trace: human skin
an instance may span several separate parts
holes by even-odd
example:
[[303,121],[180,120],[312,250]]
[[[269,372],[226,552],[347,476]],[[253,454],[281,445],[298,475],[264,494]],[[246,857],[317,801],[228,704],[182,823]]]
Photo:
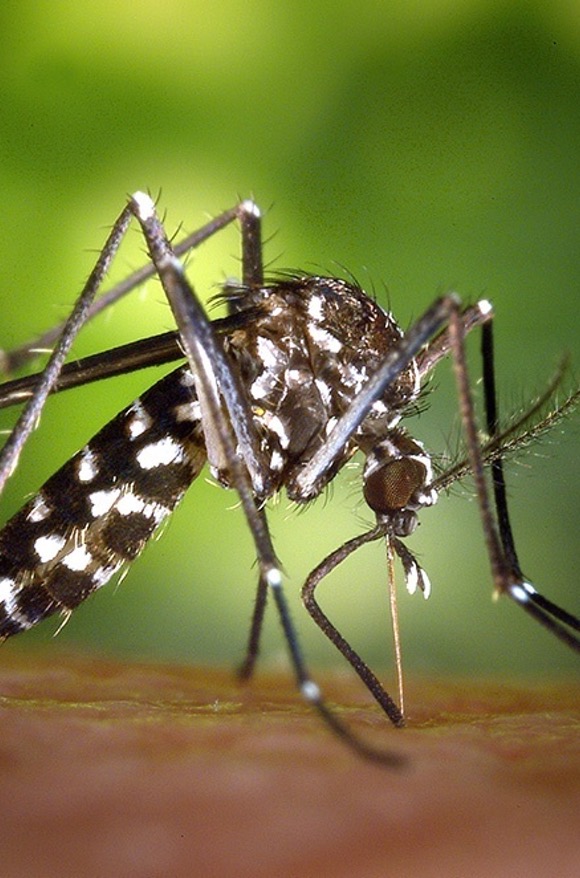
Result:
[[5,651],[0,669],[0,873],[8,878],[109,876],[139,878],[201,876],[376,878],[380,876],[511,876],[576,876],[580,857],[580,763],[578,694],[573,683],[531,685],[471,680],[409,681],[407,688],[408,727],[400,731],[393,729],[350,676],[321,675],[326,696],[340,717],[368,741],[406,756],[406,766],[396,770],[363,761],[332,736],[296,693],[288,673],[260,674],[248,685],[240,686],[230,672],[62,656],[27,657]]

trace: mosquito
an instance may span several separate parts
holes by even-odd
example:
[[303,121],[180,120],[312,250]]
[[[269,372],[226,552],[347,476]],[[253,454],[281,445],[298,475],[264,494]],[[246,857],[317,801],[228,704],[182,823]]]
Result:
[[[577,390],[546,415],[537,415],[561,381],[560,375],[518,423],[501,431],[495,401],[491,305],[485,299],[464,308],[454,293],[438,298],[406,332],[353,281],[300,273],[264,278],[260,211],[252,201],[240,202],[173,247],[150,196],[138,191],[131,197],[115,223],[68,321],[28,345],[0,355],[0,366],[9,374],[49,347],[52,351],[43,372],[0,385],[0,406],[26,404],[0,455],[0,492],[13,471],[50,393],[143,367],[185,358],[186,362],[158,382],[112,420],[52,476],[0,532],[0,636],[2,640],[26,630],[54,613],[66,618],[87,597],[135,559],[207,463],[216,482],[236,491],[254,544],[259,574],[253,615],[241,677],[250,677],[256,664],[268,593],[272,595],[300,692],[333,731],[360,755],[395,767],[403,757],[363,740],[329,707],[307,668],[287,605],[281,569],[268,528],[265,502],[284,489],[289,499],[301,505],[319,496],[358,450],[363,453],[362,492],[376,524],[332,552],[309,574],[301,593],[308,613],[350,664],[395,726],[404,724],[402,708],[319,607],[315,594],[319,582],[363,544],[381,539],[386,542],[390,581],[395,556],[401,561],[408,590],[430,594],[429,578],[405,542],[417,525],[420,511],[436,503],[439,492],[469,473],[474,481],[495,591],[509,597],[574,650],[580,651],[580,621],[539,594],[521,570],[509,521],[503,469],[503,456],[534,438],[572,410],[580,395]],[[77,333],[87,321],[154,274],[159,277],[178,329],[71,363],[65,362]],[[423,387],[438,361],[452,357],[467,451],[466,459],[436,476],[429,453],[401,423],[416,407]],[[210,322],[187,278],[180,258],[236,220],[241,228],[242,280],[224,285],[221,295],[228,315]],[[96,298],[132,219],[140,225],[151,261],[121,284]],[[482,441],[477,427],[465,358],[464,336],[481,326],[487,433]],[[484,476],[490,466],[494,511]]]

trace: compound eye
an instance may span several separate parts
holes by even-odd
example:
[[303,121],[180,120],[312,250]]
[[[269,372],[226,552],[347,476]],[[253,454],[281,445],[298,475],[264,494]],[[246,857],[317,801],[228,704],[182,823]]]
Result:
[[388,514],[397,510],[405,509],[414,493],[424,486],[426,474],[426,468],[421,462],[411,458],[399,458],[377,468],[366,476],[364,487],[364,496],[367,503],[373,511],[379,514]]

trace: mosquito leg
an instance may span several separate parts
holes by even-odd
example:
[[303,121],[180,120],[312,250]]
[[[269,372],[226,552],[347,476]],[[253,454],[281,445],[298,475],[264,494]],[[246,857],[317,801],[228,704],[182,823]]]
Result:
[[[260,590],[271,590],[277,609],[299,688],[303,696],[318,712],[330,729],[360,755],[392,767],[399,766],[404,762],[399,755],[375,748],[358,738],[327,706],[318,687],[307,670],[282,586],[282,577],[272,544],[265,516],[256,503],[252,469],[248,463],[240,436],[244,432],[235,421],[246,416],[245,430],[251,430],[251,418],[247,417],[242,399],[222,349],[213,335],[213,330],[193,292],[177,259],[172,255],[170,245],[156,216],[153,201],[147,196],[137,192],[130,204],[142,227],[149,249],[176,320],[185,352],[196,380],[196,389],[202,408],[206,445],[210,445],[206,428],[212,441],[219,445],[218,455],[227,460],[229,477],[237,491],[255,543],[260,569]],[[223,408],[220,404],[220,393],[230,417],[223,418]],[[242,458],[238,456],[233,433],[242,449]],[[249,436],[250,450],[253,441]]]
[[[292,484],[286,484],[290,498],[304,500],[316,493],[328,469],[367,415],[372,405],[422,348],[441,328],[449,318],[450,314],[458,311],[459,303],[453,294],[438,299],[398,342],[335,426],[324,445],[299,472]],[[355,538],[327,557],[308,578],[303,591],[303,600],[308,612],[330,640],[345,657],[396,726],[403,723],[402,713],[372,672],[322,612],[314,598],[314,591],[319,581],[349,554],[373,536],[365,538]],[[377,533],[385,533],[384,528]]]
[[242,243],[242,278],[245,285],[257,287],[263,285],[263,262],[261,228],[261,214],[259,209],[252,200],[247,200],[240,203],[237,208],[241,231]]
[[[134,371],[183,359],[183,352],[179,346],[177,334],[173,331],[126,344],[64,364],[52,393],[58,392]],[[30,398],[38,380],[38,373],[2,383],[0,387],[0,408],[5,408],[22,403]]]
[[300,690],[304,698],[314,707],[330,729],[357,753],[365,758],[391,768],[399,768],[405,765],[406,760],[398,754],[372,747],[353,733],[328,707],[324,701],[319,687],[310,677],[304,665],[297,643],[284,594],[281,588],[274,588],[273,593],[281,621],[290,650]]
[[[260,287],[263,283],[263,262],[260,213],[254,202],[246,201],[239,206],[244,209],[240,216],[240,223],[242,234],[242,258],[243,282],[246,287]],[[268,590],[264,577],[259,577],[244,660],[238,669],[238,675],[241,680],[248,680],[253,674],[259,654],[261,636],[268,595]]]
[[[261,491],[267,494],[267,477],[250,429],[251,417],[229,371],[222,348],[214,341],[211,327],[193,294],[178,263],[165,253],[155,251],[150,234],[158,235],[155,218],[145,217],[144,224],[154,259],[156,259],[163,284],[178,324],[184,348],[198,381],[197,388],[198,398],[205,401],[202,408],[206,442],[214,457],[223,461],[222,467],[236,488],[254,540],[260,565],[260,574],[251,633],[251,648],[248,652],[247,673],[243,676],[249,676],[257,656],[259,640],[268,590],[281,587],[281,575],[264,513],[255,500],[255,494]],[[218,388],[225,394],[223,378],[228,379],[230,422],[224,422]],[[240,432],[244,441],[239,443],[241,449],[249,448],[249,454],[242,461],[238,455],[230,426],[235,430],[236,423],[234,416],[243,424],[236,437],[240,441]],[[213,368],[223,360],[219,378],[214,375]],[[247,465],[250,458],[252,462],[252,469]],[[213,364],[208,365],[208,356]]]
[[[503,591],[545,627],[574,650],[580,652],[580,638],[571,632],[580,630],[580,621],[575,617],[539,594],[523,574],[517,554],[509,514],[503,460],[501,455],[493,459],[491,466],[492,480],[500,537],[505,558],[511,574],[504,586]],[[493,327],[491,323],[483,326],[482,337],[482,354],[485,403],[487,430],[492,441],[497,437],[499,430],[495,381],[493,334]]]
[[[450,327],[446,327],[417,355],[417,363],[421,382],[423,382],[426,376],[433,370],[440,360],[449,355],[451,351]],[[481,301],[472,306],[468,306],[460,315],[464,336],[477,327],[491,320],[493,316],[486,299]]]
[[[177,331],[170,331],[107,349],[108,350],[72,361],[64,364],[52,393],[57,393],[64,390],[139,370],[183,359],[183,351],[179,343],[179,337]],[[38,380],[38,373],[4,382],[0,386],[0,409],[19,404],[30,398]],[[212,320],[212,325],[218,335],[235,330],[237,325],[236,314]]]
[[472,476],[474,481],[486,544],[492,570],[494,585],[498,593],[504,591],[511,575],[501,545],[495,524],[485,481],[483,460],[479,440],[465,354],[463,328],[460,317],[456,309],[451,309],[449,323],[449,332],[453,355],[453,363],[458,392],[461,417],[465,434]]
[[[48,396],[57,385],[63,368],[63,364],[76,336],[84,324],[147,279],[156,273],[154,264],[144,266],[95,302],[94,299],[108,271],[133,215],[133,210],[129,204],[116,221],[73,311],[67,321],[54,328],[35,341],[11,352],[0,352],[0,369],[10,373],[36,355],[39,348],[45,349],[59,339],[55,348],[32,393],[26,393],[27,404],[0,456],[0,494],[11,472],[16,465],[22,449],[36,423]],[[249,228],[256,220],[246,220],[246,214],[250,212],[246,201],[222,214],[188,237],[175,247],[175,253],[181,254],[196,247],[239,217],[244,228]]]
[[[505,557],[511,571],[516,579],[523,581],[523,576],[515,549],[515,543],[508,510],[506,487],[502,457],[500,456],[492,461],[491,466],[492,480],[499,531]],[[497,435],[499,428],[497,409],[497,396],[495,382],[494,351],[493,340],[493,323],[483,327],[481,344],[485,401],[486,424],[489,437],[493,439]]]
[[[244,230],[252,226],[252,220],[247,218],[250,202],[243,202],[219,215],[199,229],[189,235],[172,248],[176,256],[181,256],[197,247],[236,220],[240,220],[243,238]],[[41,353],[51,349],[64,330],[65,323],[60,323],[31,342],[9,351],[0,351],[0,372],[10,375]],[[87,311],[85,322],[90,320],[155,275],[156,268],[150,263],[137,270],[124,280],[105,293],[97,300],[91,303]]]
[[[577,408],[580,401],[580,389],[569,391],[563,402],[555,404],[553,409],[546,414],[537,416],[554,397],[562,382],[566,365],[564,360],[545,389],[517,418],[511,418],[507,426],[489,438],[482,447],[483,460],[487,467],[499,455],[503,459],[519,451],[539,439],[567,417]],[[438,492],[448,489],[452,484],[470,475],[470,465],[468,457],[463,457],[439,474],[433,481],[432,487]]]
[[[151,342],[137,342],[120,349],[116,357],[97,355],[86,360],[81,367],[73,363],[63,367],[62,363],[72,340],[70,337],[64,346],[61,341],[57,349],[58,358],[49,373],[45,372],[44,377],[32,376],[14,382],[12,388],[4,388],[3,406],[28,401],[30,411],[25,422],[21,422],[5,452],[7,461],[4,472],[13,467],[30,430],[28,425],[22,432],[22,424],[34,423],[49,392],[89,380],[98,380],[106,375],[117,374],[139,366],[141,358],[146,356],[147,366],[153,362]],[[176,246],[173,252],[180,254],[198,246],[236,219],[240,221],[242,237],[242,258],[243,282],[247,285],[260,284],[263,279],[259,209],[250,201],[244,201],[219,216]],[[81,319],[74,333],[89,319],[119,299],[156,272],[154,264],[147,265],[116,286],[97,301],[92,301],[116,251],[131,217],[131,209],[127,208],[115,225],[97,265],[88,282]],[[0,355],[0,366],[7,371],[13,370],[38,353],[38,349],[52,344],[64,328],[64,324],[51,330],[39,339],[11,353]],[[160,348],[158,362],[167,361],[182,354],[173,333],[153,342]],[[262,583],[260,594],[256,602],[254,637],[256,655],[267,590]],[[16,458],[9,458],[10,446],[16,442]],[[36,386],[40,380],[45,390],[41,392]],[[260,490],[265,491],[268,486],[262,485]],[[59,380],[53,380],[56,373]]]
[[400,727],[404,725],[404,718],[399,708],[386,691],[376,676],[355,650],[350,645],[321,609],[315,597],[315,591],[321,581],[351,554],[367,543],[378,539],[385,535],[382,527],[378,526],[373,529],[348,541],[325,558],[309,575],[302,589],[301,595],[304,606],[313,620],[332,643],[346,659],[395,726]]
[[186,278],[182,265],[176,257],[158,218],[151,198],[143,193],[136,193],[129,203],[142,228],[153,261],[156,267],[178,327],[185,354],[191,366],[202,411],[206,408],[205,422],[206,440],[214,455],[213,460],[210,452],[210,462],[219,470],[222,466],[226,472],[239,457],[237,452],[230,459],[225,446],[229,443],[228,431],[222,428],[221,396],[228,412],[230,424],[235,433],[240,453],[251,479],[253,490],[258,497],[267,496],[270,487],[265,463],[253,423],[251,412],[228,363],[222,345],[218,342],[212,326]]
[[46,366],[11,435],[0,453],[0,494],[17,463],[23,447],[36,425],[48,396],[57,382],[65,359],[79,331],[87,320],[92,302],[106,274],[124,236],[132,217],[131,207],[127,205],[116,221],[101,253],[69,318],[65,323],[58,342]]
[[255,600],[249,634],[244,659],[238,669],[237,673],[240,680],[248,680],[254,672],[259,653],[260,640],[267,601],[268,589],[262,577],[260,577],[256,592]]
[[[506,593],[538,621],[576,651],[580,651],[580,638],[564,626],[580,632],[580,621],[542,597],[523,576],[518,560],[509,518],[504,474],[501,455],[492,461],[492,474],[499,532],[494,521],[484,476],[483,457],[477,433],[477,429],[463,343],[463,326],[456,310],[451,311],[449,328],[453,351],[453,358],[461,409],[462,419],[466,436],[471,469],[475,484],[485,538],[491,565],[495,588],[498,594]],[[484,384],[485,388],[487,425],[492,437],[497,433],[498,427],[493,360],[492,330],[489,322],[483,328]]]

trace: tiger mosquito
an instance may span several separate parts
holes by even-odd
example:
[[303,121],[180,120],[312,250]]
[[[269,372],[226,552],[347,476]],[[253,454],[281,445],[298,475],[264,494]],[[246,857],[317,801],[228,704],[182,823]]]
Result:
[[[42,373],[0,385],[0,407],[26,403],[0,455],[0,492],[13,470],[51,392],[185,356],[187,362],[160,380],[104,427],[48,481],[0,531],[0,640],[22,632],[56,612],[65,617],[137,556],[207,463],[216,482],[237,492],[255,547],[260,575],[242,677],[249,677],[255,667],[268,592],[273,595],[299,689],[333,732],[362,756],[395,766],[403,761],[400,754],[378,748],[360,738],[327,706],[305,663],[284,594],[282,573],[268,530],[265,502],[284,488],[290,500],[301,505],[320,495],[356,451],[364,453],[363,496],[376,520],[375,526],[336,549],[311,572],[302,589],[303,603],[312,618],[348,661],[395,726],[404,724],[403,712],[379,680],[321,610],[314,595],[319,582],[361,545],[381,538],[386,541],[390,569],[395,555],[401,561],[408,590],[430,594],[429,578],[403,540],[414,532],[421,509],[434,505],[440,491],[469,472],[474,480],[496,593],[507,595],[569,646],[580,652],[579,620],[539,594],[521,571],[509,522],[502,457],[547,428],[577,403],[578,390],[550,413],[533,421],[539,403],[515,426],[501,433],[495,403],[491,304],[484,300],[463,309],[454,293],[440,298],[406,331],[352,280],[300,274],[263,279],[260,211],[252,201],[239,202],[173,248],[148,194],[135,192],[118,218],[68,320],[31,344],[0,355],[0,368],[10,374],[48,347],[53,351]],[[64,363],[77,334],[88,320],[156,273],[175,317],[177,330],[74,362]],[[426,379],[438,362],[452,356],[468,456],[436,477],[428,451],[399,424],[416,406]],[[242,282],[226,284],[221,295],[228,308],[227,316],[210,322],[189,283],[179,258],[236,220],[241,225]],[[133,218],[142,228],[151,262],[115,288],[95,298]],[[464,352],[464,336],[481,326],[487,438],[482,444],[476,424]],[[490,465],[495,514],[484,478],[484,466]],[[559,377],[542,400],[550,399]]]

